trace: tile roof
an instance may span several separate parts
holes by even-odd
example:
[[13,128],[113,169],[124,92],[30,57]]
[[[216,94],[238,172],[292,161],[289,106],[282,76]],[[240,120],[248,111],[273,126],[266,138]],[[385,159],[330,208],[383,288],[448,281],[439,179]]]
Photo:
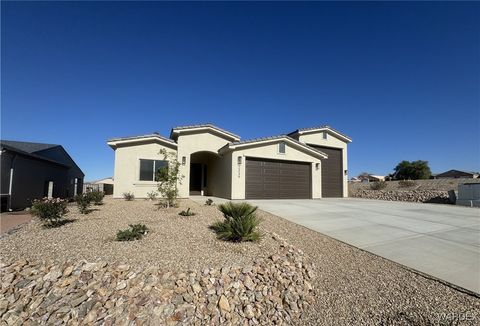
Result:
[[301,132],[310,131],[320,129],[329,129],[342,136],[346,138],[350,139],[352,138],[345,134],[344,134],[333,128],[328,125],[322,125],[313,127],[305,128],[301,128],[294,131],[288,134],[289,135],[290,135]]
[[171,133],[171,137],[173,133],[173,132],[179,130],[189,129],[200,128],[211,128],[221,132],[229,135],[235,138],[236,138],[240,139],[241,137],[235,134],[224,129],[218,127],[210,123],[206,123],[204,124],[199,124],[183,126],[179,126],[172,128]]
[[315,148],[309,146],[287,135],[278,135],[276,136],[262,137],[260,138],[250,139],[242,141],[234,142],[228,144],[225,146],[231,146],[242,145],[246,144],[259,142],[273,140],[282,139],[286,139],[295,143],[303,147],[305,147],[322,155],[327,157],[329,156],[325,153]]
[[150,134],[133,136],[121,137],[108,139],[108,142],[113,142],[118,141],[129,140],[140,139],[144,138],[153,137],[158,138],[167,142],[169,142],[176,145],[176,143],[174,140],[162,136],[157,133],[154,133]]

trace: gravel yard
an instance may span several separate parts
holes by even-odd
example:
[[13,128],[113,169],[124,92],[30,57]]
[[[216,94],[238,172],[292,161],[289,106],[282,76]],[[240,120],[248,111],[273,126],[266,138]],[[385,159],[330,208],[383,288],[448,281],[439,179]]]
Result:
[[480,299],[453,289],[437,281],[428,279],[409,270],[398,264],[361,250],[326,236],[267,213],[261,213],[264,223],[272,231],[284,236],[288,242],[303,250],[316,266],[316,281],[314,285],[316,296],[316,303],[303,317],[298,325],[480,325]]
[[[158,210],[152,202],[141,200],[131,202],[107,199],[104,205],[87,215],[79,215],[73,206],[68,216],[76,221],[56,229],[43,229],[38,222],[32,222],[16,232],[0,240],[0,247],[3,259],[17,259],[21,257],[29,259],[61,259],[70,258],[94,261],[98,258],[107,261],[120,261],[148,266],[154,264],[167,268],[193,269],[209,266],[236,265],[251,262],[254,258],[269,256],[278,246],[270,237],[266,237],[258,244],[247,243],[233,244],[216,240],[215,236],[207,227],[214,221],[223,217],[215,207],[204,206],[190,201],[182,201],[180,208]],[[260,212],[263,232],[275,232],[303,251],[315,265],[317,278],[314,282],[316,302],[301,319],[300,325],[457,325],[455,318],[461,322],[457,324],[478,325],[480,321],[480,299],[453,289],[434,280],[428,279],[408,270],[397,264],[358,249],[265,212]],[[152,230],[145,238],[137,242],[121,243],[113,241],[116,231],[127,228],[130,223],[144,223]],[[190,217],[178,217],[178,212],[188,206],[198,215]]]
[[[265,237],[258,244],[248,243],[235,244],[217,240],[215,234],[207,227],[215,221],[224,218],[215,206],[201,205],[192,201],[180,201],[180,207],[168,209],[158,208],[152,201],[142,200],[128,201],[106,198],[102,206],[91,206],[94,210],[86,215],[79,214],[75,205],[69,206],[68,218],[75,221],[57,228],[46,229],[41,226],[40,222],[36,219],[10,236],[2,238],[0,245],[3,259],[16,259],[20,257],[28,259],[47,259],[62,260],[67,258],[92,261],[99,259],[108,262],[122,262],[135,265],[146,266],[154,264],[171,269],[200,269],[206,267],[247,263],[258,257],[266,257],[274,253],[278,245],[271,237]],[[114,241],[116,232],[136,223],[146,224],[150,231],[141,241],[122,242]],[[178,216],[179,212],[189,206],[196,215],[189,217]]]

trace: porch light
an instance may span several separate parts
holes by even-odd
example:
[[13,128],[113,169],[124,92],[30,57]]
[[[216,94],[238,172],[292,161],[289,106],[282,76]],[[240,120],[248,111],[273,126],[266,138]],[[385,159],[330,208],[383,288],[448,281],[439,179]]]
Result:
[[316,170],[319,170],[320,166],[320,163],[317,163],[315,164]]
[[186,157],[184,156],[182,156],[182,165],[186,165]]
[[348,175],[348,170],[344,170],[344,174],[345,176]]
[[237,161],[238,165],[241,165],[242,163],[242,156],[238,156]]

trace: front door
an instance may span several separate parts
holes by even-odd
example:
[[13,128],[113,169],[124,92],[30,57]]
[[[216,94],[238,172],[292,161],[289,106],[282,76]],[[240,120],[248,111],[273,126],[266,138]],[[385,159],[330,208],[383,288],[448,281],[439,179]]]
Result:
[[201,194],[202,184],[202,164],[200,163],[191,163],[190,166],[190,195],[199,195]]

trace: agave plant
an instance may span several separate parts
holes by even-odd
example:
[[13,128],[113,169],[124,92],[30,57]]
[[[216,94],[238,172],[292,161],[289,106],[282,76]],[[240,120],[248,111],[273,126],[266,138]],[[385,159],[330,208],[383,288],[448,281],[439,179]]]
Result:
[[225,220],[223,221],[214,223],[211,227],[217,234],[218,239],[237,242],[248,241],[258,241],[261,236],[259,232],[256,229],[260,223],[260,219],[256,215],[256,211],[258,207],[256,207],[244,202],[240,203],[227,202],[218,206],[218,209],[223,213]]

